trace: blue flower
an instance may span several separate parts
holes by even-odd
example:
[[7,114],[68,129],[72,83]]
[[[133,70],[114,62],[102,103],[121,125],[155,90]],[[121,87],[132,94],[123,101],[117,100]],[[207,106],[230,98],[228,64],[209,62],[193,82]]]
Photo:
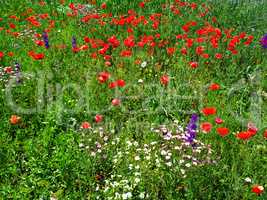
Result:
[[45,32],[44,31],[42,35],[43,39],[43,40],[45,44],[45,46],[48,50],[49,46],[49,43],[48,34]]
[[266,34],[262,37],[260,42],[263,48],[267,49],[267,34]]
[[76,39],[73,35],[72,40],[72,47],[73,49],[77,48],[77,44]]

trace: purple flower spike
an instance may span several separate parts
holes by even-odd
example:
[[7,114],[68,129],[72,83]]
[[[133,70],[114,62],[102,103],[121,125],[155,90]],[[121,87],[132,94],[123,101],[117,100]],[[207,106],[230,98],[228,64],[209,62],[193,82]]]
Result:
[[43,40],[45,44],[46,49],[50,48],[49,47],[49,43],[48,34],[45,32],[44,31],[42,35],[43,39]]
[[187,126],[186,131],[186,142],[188,142],[192,144],[195,138],[196,138],[196,134],[197,126],[198,116],[197,114],[193,114],[191,117],[190,121]]
[[72,47],[73,49],[77,48],[77,42],[75,37],[73,35],[72,40]]
[[263,48],[267,49],[267,34],[266,34],[261,38],[260,42]]

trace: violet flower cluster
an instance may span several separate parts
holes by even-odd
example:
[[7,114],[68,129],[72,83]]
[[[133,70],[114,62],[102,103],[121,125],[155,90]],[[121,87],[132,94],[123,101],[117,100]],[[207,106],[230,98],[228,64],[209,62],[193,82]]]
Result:
[[49,47],[49,43],[48,34],[45,32],[44,31],[42,35],[44,43],[47,50]]
[[263,48],[267,49],[267,34],[266,34],[262,37],[260,42]]
[[186,131],[186,142],[188,142],[192,144],[195,138],[196,138],[196,134],[197,126],[198,116],[197,114],[193,114],[191,117],[190,121],[187,126]]
[[77,42],[75,37],[73,35],[72,40],[72,47],[73,49],[77,48]]

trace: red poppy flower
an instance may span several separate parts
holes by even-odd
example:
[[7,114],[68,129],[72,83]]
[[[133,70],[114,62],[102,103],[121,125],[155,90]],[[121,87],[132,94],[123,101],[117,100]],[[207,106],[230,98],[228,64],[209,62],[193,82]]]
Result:
[[205,122],[200,125],[201,129],[204,133],[206,133],[210,132],[212,128],[212,124],[208,122]]
[[253,123],[249,122],[248,125],[248,133],[249,131],[252,136],[256,135],[256,134],[258,130],[257,128]]
[[107,6],[106,3],[102,3],[101,6],[102,9],[106,9]]
[[174,54],[176,49],[174,47],[171,47],[167,48],[167,54],[169,55],[173,55]]
[[125,81],[121,79],[120,79],[116,81],[117,86],[122,87],[126,86],[125,85]]
[[10,123],[13,125],[15,125],[21,122],[21,117],[20,117],[16,115],[12,115],[10,119]]
[[140,2],[139,5],[140,8],[144,8],[145,4],[144,2]]
[[38,53],[40,54],[36,54],[33,56],[35,60],[40,60],[44,58],[46,56],[42,53]]
[[82,130],[83,129],[87,129],[91,128],[91,126],[89,122],[83,122],[81,125]]
[[44,42],[40,40],[36,40],[35,43],[39,46],[44,46]]
[[189,63],[192,69],[193,68],[197,68],[198,67],[198,63],[196,62],[191,62]]
[[222,54],[218,53],[216,53],[215,56],[216,59],[221,59],[222,58]]
[[99,114],[98,113],[95,117],[95,122],[98,123],[99,123],[103,120],[103,116]]
[[205,53],[204,53],[200,55],[202,56],[201,57],[205,58],[206,59],[210,58],[209,57],[209,54]]
[[102,55],[106,54],[106,53],[108,49],[109,48],[102,47],[104,48],[102,48],[97,52]]
[[265,139],[267,139],[267,129],[265,130],[263,136],[264,134]]
[[216,83],[212,83],[209,87],[209,90],[214,91],[219,90],[220,89],[220,85]]
[[185,47],[181,48],[181,52],[180,50],[181,54],[186,55],[187,55],[187,49]]
[[202,113],[206,116],[216,114],[217,111],[215,107],[207,107],[202,109]]
[[103,83],[107,81],[110,77],[110,73],[106,72],[101,72],[98,76],[98,81],[101,83]]
[[161,35],[158,33],[156,34],[155,35],[156,38],[160,38]]
[[17,26],[13,23],[9,23],[9,27],[12,29],[15,29],[16,27]]
[[220,118],[218,116],[215,120],[215,123],[218,124],[222,124],[223,122],[224,121]]
[[89,48],[88,45],[83,45],[78,49],[83,50],[87,50]]
[[204,51],[205,50],[204,46],[200,46],[196,47],[195,51],[197,55],[201,55]]
[[8,52],[8,56],[13,57],[14,55],[14,53],[12,52]]
[[120,99],[115,98],[115,99],[112,100],[112,104],[113,106],[117,106],[120,105],[121,102]]
[[134,47],[135,43],[134,40],[134,36],[130,35],[132,36],[127,37],[124,41],[124,45],[127,47],[132,48],[130,47]]
[[89,37],[85,36],[84,38],[84,42],[87,43],[89,43],[91,41]]
[[36,53],[33,51],[29,51],[28,54],[30,56],[34,59],[36,60],[40,60],[44,58],[46,56],[42,53]]
[[239,139],[243,140],[247,140],[251,138],[252,137],[251,133],[247,131],[242,131],[244,132],[240,132],[236,134],[236,137]]
[[114,48],[118,47],[120,45],[120,41],[115,37],[117,36],[112,35],[114,36],[111,36],[108,40],[108,41],[112,46]]
[[116,82],[113,82],[109,83],[109,88],[112,89],[116,87],[117,85],[117,83]]
[[223,137],[229,134],[229,129],[225,127],[221,127],[217,128],[217,133],[221,136]]
[[4,57],[4,53],[0,51],[0,59]]
[[176,39],[182,39],[183,37],[183,35],[179,34],[180,35],[176,35]]
[[113,64],[109,61],[106,61],[105,64],[107,66],[111,66]]
[[261,195],[264,191],[264,187],[259,185],[254,185],[252,188],[252,192],[258,194],[256,195]]
[[132,55],[132,51],[130,50],[122,50],[120,54],[122,57],[130,57]]
[[167,75],[163,75],[160,79],[161,84],[165,86],[168,85],[169,81],[169,76]]
[[111,60],[112,57],[109,55],[105,55],[104,58],[104,60],[108,61]]

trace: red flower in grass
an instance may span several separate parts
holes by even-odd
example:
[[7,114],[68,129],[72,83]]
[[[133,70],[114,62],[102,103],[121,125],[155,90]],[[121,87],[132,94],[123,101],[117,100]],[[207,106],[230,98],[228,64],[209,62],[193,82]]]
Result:
[[264,187],[259,185],[254,185],[252,188],[252,192],[258,195],[261,195],[264,191]]
[[145,4],[144,2],[140,2],[139,5],[140,8],[144,8]]
[[167,75],[163,75],[162,77],[161,75],[160,81],[162,85],[167,86],[169,82],[169,76]]
[[216,116],[215,123],[218,124],[222,124],[223,122],[223,120],[221,118],[217,117]]
[[95,117],[95,122],[98,123],[99,123],[103,120],[103,116],[99,114],[98,113]]
[[101,83],[105,83],[110,77],[110,73],[106,72],[101,72],[98,76],[98,81]]
[[263,134],[263,135],[265,138],[266,140],[267,138],[267,129],[266,129]]
[[202,112],[205,116],[212,115],[216,114],[217,111],[215,107],[205,107],[207,108],[203,108],[202,111]]
[[113,106],[117,106],[120,105],[121,102],[120,99],[115,98],[115,99],[112,100],[112,104]]
[[117,86],[122,87],[126,86],[125,85],[125,81],[121,79],[120,79],[116,81]]
[[102,9],[106,9],[107,7],[106,3],[102,3],[101,6]]
[[14,53],[12,52],[8,52],[8,56],[13,57],[14,55]]
[[200,125],[201,129],[204,133],[206,133],[210,132],[212,128],[212,124],[208,122],[205,122]]
[[40,60],[44,58],[46,56],[42,53],[36,53],[33,51],[29,51],[28,54],[30,56],[34,59],[36,60]]
[[112,82],[109,84],[109,88],[112,89],[118,86],[119,87],[124,87],[125,85],[125,81],[121,79],[118,80],[114,82]]
[[44,42],[40,40],[36,40],[35,43],[36,44],[39,46],[44,46]]
[[236,137],[239,139],[243,140],[247,140],[251,138],[252,136],[252,134],[248,131],[242,131],[244,132],[240,132],[236,134]]
[[108,41],[112,46],[114,48],[118,47],[120,45],[120,41],[115,37],[117,36],[112,35],[114,36],[111,36],[108,40]]
[[249,122],[248,125],[248,133],[249,131],[252,136],[256,135],[256,134],[258,130],[257,128],[253,123]]
[[88,50],[89,46],[88,48],[88,45],[83,45],[78,49],[81,50]]
[[122,50],[120,54],[122,57],[130,57],[132,55],[132,51],[130,50]]
[[180,54],[187,55],[187,50],[184,46],[183,48],[181,48],[180,52],[182,53]]
[[83,122],[81,125],[82,130],[83,129],[87,129],[91,128],[91,126],[89,122]]
[[0,59],[4,57],[4,53],[0,51]]
[[222,58],[222,54],[218,53],[216,53],[215,56],[216,59],[221,59]]
[[116,87],[117,85],[117,83],[116,82],[113,82],[109,83],[109,88],[112,89]]
[[167,48],[167,54],[171,56],[172,55],[174,54],[176,49],[174,47],[171,47]]
[[221,127],[217,128],[217,133],[221,136],[223,137],[229,134],[229,129],[225,127]]
[[15,125],[19,124],[21,121],[21,117],[20,117],[16,115],[12,115],[10,118],[10,124]]
[[220,89],[220,85],[216,83],[212,83],[209,87],[209,90],[214,91],[219,90]]
[[192,69],[193,68],[197,68],[198,67],[198,63],[196,62],[191,62],[189,63]]
[[42,53],[38,53],[40,54],[34,54],[33,57],[35,60],[40,60],[44,58],[46,56]]
[[204,51],[205,50],[204,46],[198,46],[197,48],[196,46],[195,52],[197,55],[201,55]]
[[134,37],[132,34],[131,36],[127,37],[124,41],[124,45],[127,47],[132,48],[130,47],[134,47],[135,44]]

